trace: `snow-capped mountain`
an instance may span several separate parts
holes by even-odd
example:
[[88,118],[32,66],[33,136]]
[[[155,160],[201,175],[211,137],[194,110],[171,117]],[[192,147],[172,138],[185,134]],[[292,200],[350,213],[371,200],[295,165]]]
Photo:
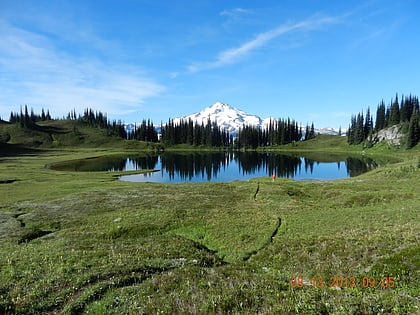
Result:
[[[243,111],[226,104],[217,101],[216,103],[203,109],[202,111],[186,116],[179,117],[172,120],[176,125],[182,120],[186,121],[190,119],[195,123],[201,124],[202,123],[207,124],[208,119],[213,122],[216,122],[218,126],[223,128],[233,135],[237,134],[240,128],[247,125],[258,126],[262,128],[268,127],[270,121],[274,121],[278,118],[270,117],[263,119],[256,115],[249,114]],[[320,134],[339,135],[339,130],[334,128],[323,128],[319,129],[315,128],[315,133]],[[139,124],[130,123],[126,125],[126,130],[130,132],[134,130]],[[345,135],[346,129],[341,129],[341,135]],[[301,126],[304,133],[307,126]],[[160,126],[156,128],[160,133]]]
[[333,135],[338,135],[345,136],[347,131],[347,129],[343,128],[340,130],[339,128],[325,127],[326,128],[321,128],[319,129],[315,128],[315,132],[318,134]]
[[[258,126],[262,128],[268,127],[270,121],[276,121],[277,119],[273,117],[262,119],[259,116],[250,114],[226,104],[217,101],[216,103],[206,108],[199,112],[186,116],[175,118],[174,123],[176,124],[183,120],[191,119],[195,123],[201,124],[202,122],[206,124],[209,117],[212,122],[217,122],[217,125],[230,132],[229,133],[234,135],[238,133],[240,128],[246,125]],[[334,128],[326,128],[316,129],[315,127],[315,133],[334,135],[339,135],[339,130]],[[302,126],[303,133],[305,132],[306,126]],[[342,135],[345,135],[346,130],[342,129]]]
[[201,124],[202,123],[206,124],[209,118],[212,122],[216,122],[219,127],[223,128],[228,131],[232,134],[238,133],[239,129],[245,125],[262,126],[264,121],[258,116],[249,114],[241,110],[234,108],[230,105],[219,102],[218,102],[206,108],[199,112],[190,115],[177,118],[174,119],[174,123],[177,124],[182,120],[186,120],[191,119],[195,123]]

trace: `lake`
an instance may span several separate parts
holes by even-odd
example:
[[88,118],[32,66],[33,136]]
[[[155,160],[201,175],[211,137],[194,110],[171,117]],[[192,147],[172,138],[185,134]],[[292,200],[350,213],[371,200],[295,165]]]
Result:
[[370,158],[362,156],[358,157],[350,157],[341,155],[325,154],[317,154],[305,155],[250,152],[230,152],[190,153],[164,153],[159,155],[119,156],[110,156],[71,161],[52,165],[51,169],[74,171],[116,171],[159,170],[145,174],[125,175],[121,176],[120,180],[132,182],[151,182],[168,183],[191,182],[227,182],[237,180],[247,180],[257,177],[271,177],[274,173],[275,177],[282,177],[297,180],[331,180],[356,176],[378,167],[378,163]]

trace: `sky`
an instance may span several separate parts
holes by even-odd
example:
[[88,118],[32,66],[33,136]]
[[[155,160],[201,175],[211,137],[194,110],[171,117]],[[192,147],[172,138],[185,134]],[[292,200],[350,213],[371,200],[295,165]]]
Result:
[[78,114],[89,108],[106,113],[111,120],[120,120],[127,123],[150,119],[155,123],[197,112],[217,102],[222,102],[260,117],[291,118],[304,125],[314,123],[315,127],[348,127],[352,115],[370,108],[373,113],[382,98],[388,105],[396,95],[420,95],[420,2],[416,0],[375,0],[353,1],[309,0],[264,0],[260,1],[218,0],[96,0],[0,0],[0,118],[7,120],[12,112],[18,112],[24,104],[39,114],[42,108],[48,109],[53,117],[61,118],[74,109]]

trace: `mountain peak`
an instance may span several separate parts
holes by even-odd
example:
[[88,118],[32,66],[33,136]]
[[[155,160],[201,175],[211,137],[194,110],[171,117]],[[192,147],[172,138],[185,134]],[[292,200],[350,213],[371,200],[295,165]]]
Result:
[[235,110],[234,108],[227,104],[221,102],[217,102],[212,105],[209,106],[202,111],[203,112],[218,113],[226,111]]
[[[250,114],[229,105],[229,104],[218,101],[217,102],[205,108],[201,111],[187,116],[180,117],[173,119],[174,124],[179,124],[183,120],[187,120],[191,119],[194,123],[206,125],[209,118],[211,122],[216,122],[218,126],[229,132],[232,136],[238,134],[240,128],[247,126],[255,126],[263,128],[267,128],[271,121],[277,121],[277,118],[269,117],[262,120],[259,116]],[[337,135],[339,134],[338,129],[331,128],[324,128],[320,129],[315,129],[315,133]],[[126,129],[131,132],[136,126],[132,123],[126,125]],[[341,129],[341,135],[345,135],[346,129]],[[304,132],[306,127],[301,126]]]
[[206,108],[217,109],[233,109],[233,107],[228,104],[220,102],[217,102],[212,105],[211,105]]
[[212,122],[216,122],[218,126],[223,128],[228,131],[232,134],[236,134],[239,130],[239,129],[245,125],[250,125],[259,126],[262,122],[261,118],[255,115],[250,115],[245,112],[235,108],[225,103],[217,102],[207,107],[201,111],[188,116],[186,116],[174,119],[175,124],[181,120],[185,120],[192,119],[194,123],[206,123],[209,118]]
[[[234,135],[238,134],[240,128],[247,126],[255,126],[265,128],[269,125],[270,121],[276,121],[277,119],[270,117],[263,119],[256,115],[249,114],[243,111],[233,107],[226,103],[218,101],[217,102],[205,108],[201,111],[190,115],[177,118],[174,119],[174,123],[178,123],[182,120],[186,120],[190,119],[195,123],[202,124],[206,124],[209,118],[211,122],[216,122],[218,126],[229,132],[230,134]],[[314,132],[324,134],[338,134],[338,131],[332,128],[323,128],[321,129],[316,129]],[[345,129],[343,129],[341,134],[345,134]],[[306,127],[301,126],[304,132],[305,128]]]

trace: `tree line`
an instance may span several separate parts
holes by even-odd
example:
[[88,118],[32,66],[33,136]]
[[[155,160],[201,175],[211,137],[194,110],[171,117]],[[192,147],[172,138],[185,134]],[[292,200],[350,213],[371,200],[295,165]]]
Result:
[[34,110],[31,107],[30,113],[29,113],[27,105],[25,105],[24,110],[20,107],[20,112],[11,112],[9,119],[10,124],[11,123],[19,123],[21,127],[27,128],[31,128],[35,126],[36,122],[40,121],[44,121],[51,120],[51,116],[48,109],[46,112],[42,107],[41,114],[35,114]]
[[106,115],[99,111],[95,111],[91,109],[87,108],[84,112],[82,117],[81,115],[77,116],[75,109],[67,114],[67,119],[72,120],[77,120],[83,123],[85,123],[93,127],[97,127],[102,129],[106,129],[109,135],[113,135],[118,136],[125,139],[134,140],[153,142],[158,142],[158,134],[151,120],[143,120],[140,126],[135,125],[134,129],[128,133],[124,125],[121,121],[109,121]]
[[[87,108],[84,111],[83,115],[77,115],[75,110],[70,111],[64,119],[77,121],[86,125],[106,130],[108,135],[112,135],[127,139],[127,134],[124,125],[119,121],[112,121],[108,120],[107,116],[101,112]],[[23,110],[21,106],[20,112],[11,112],[9,119],[9,123],[18,123],[23,128],[38,130],[42,129],[36,122],[53,120],[48,109],[46,112],[42,107],[41,114],[36,114],[32,108],[29,113],[28,107],[25,105]]]
[[[105,114],[99,111],[95,111],[90,108],[86,108],[82,114],[77,114],[75,110],[70,111],[62,120],[72,120],[92,127],[106,130],[108,135],[118,136],[124,139],[145,141],[150,142],[160,142],[167,145],[185,144],[195,146],[222,147],[253,149],[259,147],[288,144],[297,141],[304,140],[308,140],[315,137],[314,125],[307,125],[305,133],[295,120],[285,119],[271,120],[268,125],[264,128],[257,126],[246,125],[240,128],[238,134],[234,135],[224,128],[218,126],[217,122],[211,121],[210,118],[205,122],[194,122],[191,118],[187,119],[182,119],[176,123],[172,118],[165,124],[160,126],[160,137],[157,129],[153,124],[150,119],[142,121],[139,125],[135,125],[132,131],[127,131],[124,125],[121,121],[110,121]],[[29,111],[26,105],[19,113],[11,113],[9,122],[14,123],[19,123],[22,127],[34,129],[41,128],[35,124],[39,121],[52,120],[51,116],[48,111],[42,110],[41,114],[34,114],[33,108]]]
[[197,146],[201,145],[215,147],[229,147],[237,149],[245,148],[246,149],[253,149],[260,147],[275,145],[281,145],[303,140],[308,140],[315,137],[314,125],[312,123],[311,127],[307,126],[305,133],[295,120],[287,119],[271,120],[268,126],[262,128],[258,126],[246,125],[240,128],[237,135],[230,134],[229,131],[225,130],[209,119],[204,123],[195,122],[191,118],[182,120],[177,123],[171,120],[161,128],[161,142],[169,145],[178,144],[185,144]]
[[80,122],[88,125],[92,127],[103,129],[107,131],[107,135],[112,136],[116,136],[125,139],[127,138],[127,133],[125,129],[124,124],[120,121],[113,120],[113,121],[108,120],[107,115],[99,111],[95,111],[90,108],[85,108],[83,115],[80,115],[77,117],[75,109],[67,115],[67,119],[72,120],[76,120]]
[[255,126],[245,126],[239,130],[235,145],[239,148],[250,148],[254,149],[258,147],[261,147],[277,145],[282,145],[302,140],[308,140],[315,137],[314,125],[312,124],[310,128],[307,124],[305,133],[303,133],[302,127],[299,127],[297,122],[288,118],[287,120],[283,119],[271,120],[266,128],[262,128]]
[[402,96],[400,101],[397,93],[395,99],[391,100],[390,104],[386,107],[383,100],[378,104],[376,112],[376,118],[374,122],[369,106],[365,114],[362,112],[352,116],[348,131],[347,132],[347,139],[349,144],[356,145],[366,141],[371,142],[374,133],[386,128],[399,124],[406,126],[408,130],[407,135],[407,148],[413,148],[420,140],[420,131],[419,122],[420,118],[419,101],[418,97],[410,95],[407,97]]
[[203,121],[201,125],[190,118],[188,120],[182,119],[177,123],[170,119],[161,129],[161,142],[169,145],[180,144],[185,144],[197,146],[223,147],[233,146],[233,136],[226,130],[217,125],[217,123],[208,119],[205,125]]
[[127,133],[127,138],[130,140],[135,140],[151,142],[158,142],[158,134],[155,127],[149,118],[146,123],[146,120],[144,119],[140,125],[140,126],[135,125],[133,130],[132,131]]

